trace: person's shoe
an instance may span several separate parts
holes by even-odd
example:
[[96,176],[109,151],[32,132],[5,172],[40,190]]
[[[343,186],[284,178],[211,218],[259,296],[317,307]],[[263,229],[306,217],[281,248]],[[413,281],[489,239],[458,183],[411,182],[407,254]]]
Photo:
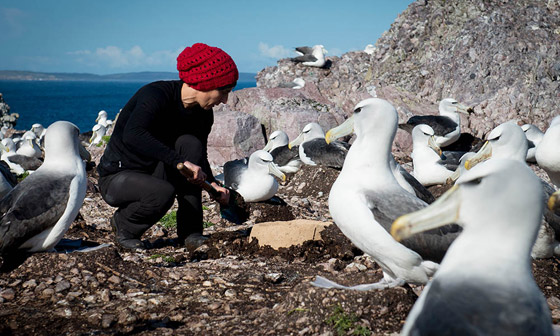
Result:
[[110,221],[113,231],[115,234],[115,240],[119,246],[120,246],[127,249],[146,249],[146,247],[144,243],[139,239],[133,238],[128,238],[124,237],[120,231],[119,231],[115,221],[114,216],[112,216]]
[[204,236],[200,233],[193,233],[191,234],[185,238],[184,243],[185,247],[190,251],[194,250],[204,244],[209,238],[210,237]]

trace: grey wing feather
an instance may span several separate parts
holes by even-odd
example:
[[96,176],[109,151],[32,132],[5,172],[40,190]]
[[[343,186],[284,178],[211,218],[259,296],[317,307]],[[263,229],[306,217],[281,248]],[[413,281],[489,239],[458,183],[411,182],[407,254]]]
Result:
[[425,299],[422,310],[417,317],[411,330],[411,334],[426,335],[552,335],[552,325],[548,308],[538,290],[534,292],[535,296],[518,294],[525,292],[503,286],[498,286],[465,281],[456,284],[448,283],[443,286],[443,280],[437,279],[433,280]]
[[313,50],[311,47],[305,46],[301,46],[303,47],[296,47],[295,50],[305,55],[308,54],[312,54]]
[[274,163],[275,163],[279,166],[283,166],[287,164],[291,161],[299,157],[299,146],[295,146],[290,149],[287,144],[276,148],[270,152],[273,158]]
[[293,61],[298,62],[313,62],[317,61],[317,58],[314,56],[310,54],[306,55],[300,56],[298,56],[290,59]]
[[429,115],[424,116],[414,116],[410,118],[406,123],[412,125],[426,124],[430,126],[434,130],[434,134],[438,136],[443,136],[453,131],[457,128],[458,124],[448,117],[443,116]]
[[[376,220],[389,232],[392,224],[398,217],[421,209],[426,207],[426,203],[403,190],[402,192],[394,193],[371,193],[366,195],[369,206]],[[418,234],[400,242],[405,246],[413,250],[419,254],[425,259],[440,262],[449,246],[458,235],[461,229],[458,225],[452,224]]]
[[444,158],[439,161],[439,163],[449,170],[455,171],[459,166],[461,157],[467,152],[464,151],[443,151],[443,154]]
[[42,165],[42,161],[37,158],[34,158],[23,155],[16,154],[9,157],[9,161],[19,165],[25,170],[36,170]]
[[348,151],[349,150],[338,142],[333,142],[329,144],[322,138],[318,138],[309,141],[302,144],[305,153],[311,160],[317,164],[339,169],[341,169]]
[[225,186],[234,190],[238,190],[242,175],[248,168],[248,158],[243,158],[245,159],[240,159],[229,161],[224,164],[224,182]]
[[66,207],[55,205],[62,204],[66,204],[68,200],[70,183],[73,178],[71,175],[47,176],[35,173],[29,176],[5,196],[0,202],[0,250],[3,253],[10,250],[16,249],[23,243],[30,238],[55,224],[61,217]]
[[399,171],[406,181],[411,185],[414,190],[417,197],[423,201],[429,204],[435,201],[435,199],[431,192],[419,182],[416,178],[406,171],[403,167],[399,165]]
[[6,180],[10,185],[12,187],[14,187],[17,183],[17,177],[12,173],[8,164],[4,161],[0,161],[0,171],[4,176]]

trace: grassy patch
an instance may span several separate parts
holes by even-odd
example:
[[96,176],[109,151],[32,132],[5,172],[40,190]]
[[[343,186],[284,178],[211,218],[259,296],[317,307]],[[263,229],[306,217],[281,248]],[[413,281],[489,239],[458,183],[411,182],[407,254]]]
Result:
[[111,136],[107,135],[103,136],[102,135],[101,141],[95,146],[100,147],[107,145],[107,144],[109,141]]
[[203,226],[204,228],[208,228],[215,225],[214,223],[210,222],[203,222]]
[[352,335],[364,336],[368,336],[372,334],[371,330],[363,326],[357,325],[358,317],[354,314],[350,313],[346,313],[340,304],[332,306],[333,313],[326,319],[326,323],[334,328],[338,336],[346,335],[348,331],[353,330]]
[[159,222],[161,225],[162,226],[167,229],[175,228],[177,226],[176,211],[171,211],[162,217]]
[[209,210],[209,208],[208,207],[203,205],[202,208],[204,210]]
[[17,176],[17,179],[18,183],[22,181],[28,176],[30,175],[29,171],[23,171],[25,172]]
[[169,256],[161,254],[154,254],[149,257],[149,259],[156,259],[161,257],[163,260],[164,261],[168,263],[172,263],[175,262],[175,258],[173,256]]

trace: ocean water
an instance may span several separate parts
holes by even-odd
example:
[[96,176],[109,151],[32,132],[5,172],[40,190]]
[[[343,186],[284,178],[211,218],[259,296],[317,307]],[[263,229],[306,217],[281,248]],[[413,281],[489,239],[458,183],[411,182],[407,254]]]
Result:
[[[79,127],[81,132],[89,132],[95,123],[99,110],[107,111],[109,119],[113,120],[119,111],[123,107],[136,91],[149,82],[105,81],[13,81],[0,80],[0,92],[3,96],[4,101],[10,106],[10,113],[19,113],[19,118],[15,128],[19,130],[29,130],[34,123],[40,123],[46,127],[55,121],[62,120],[70,121]],[[235,90],[256,86],[256,82],[238,82]]]

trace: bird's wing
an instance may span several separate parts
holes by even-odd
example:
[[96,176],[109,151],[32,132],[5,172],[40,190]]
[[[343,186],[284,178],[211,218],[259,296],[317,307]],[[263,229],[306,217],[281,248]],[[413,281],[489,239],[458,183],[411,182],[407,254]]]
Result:
[[295,48],[296,52],[298,52],[304,55],[308,54],[312,54],[314,48],[306,46],[300,46],[302,47],[297,47]]
[[431,115],[424,116],[414,116],[407,120],[407,124],[417,126],[415,125],[424,124],[429,125],[434,130],[434,134],[438,136],[443,136],[453,131],[457,128],[458,124],[448,117],[443,116]]
[[314,56],[310,54],[305,54],[307,55],[298,56],[290,59],[293,61],[298,62],[313,62],[317,61],[317,58]]
[[67,206],[56,206],[60,204],[67,204],[69,197],[69,189],[73,176],[60,174],[56,176],[34,173],[29,176],[17,186],[0,201],[0,252],[4,252],[18,248],[24,242],[35,235],[54,225],[60,219]]
[[37,170],[42,164],[44,162],[37,158],[18,154],[9,157],[9,161],[19,165],[25,170]]
[[404,178],[410,185],[414,190],[417,197],[423,201],[429,204],[435,201],[435,199],[431,192],[419,182],[416,178],[406,171],[403,167],[399,165],[398,167],[399,171]]
[[[402,192],[396,193],[367,193],[366,196],[370,208],[375,218],[389,233],[391,225],[398,217],[421,209],[425,207],[426,203],[404,190]],[[440,262],[449,246],[457,236],[462,229],[457,225],[452,224],[418,234],[402,241],[403,245],[413,250],[419,254],[425,259]]]
[[304,154],[317,164],[334,168],[341,169],[348,151],[344,146],[334,142],[327,144],[324,138],[317,138],[306,142],[302,145],[304,148]]
[[287,164],[291,161],[299,157],[299,150],[298,146],[295,146],[290,149],[287,144],[286,146],[281,146],[276,148],[271,151],[271,154],[273,158],[274,163],[281,167]]
[[422,309],[416,318],[410,334],[417,335],[444,335],[483,335],[511,334],[524,335],[550,335],[551,325],[548,309],[541,301],[538,296],[518,295],[521,291],[505,286],[490,285],[474,280],[470,282],[466,279],[457,283],[444,283],[437,278],[432,282],[424,300]]
[[248,158],[243,158],[245,159],[240,159],[229,161],[224,164],[224,182],[225,186],[234,190],[238,189],[242,174],[248,169]]
[[17,177],[12,173],[8,164],[4,161],[0,161],[0,173],[3,174],[7,182],[13,187],[17,184]]
[[439,163],[449,170],[455,171],[459,166],[461,157],[467,152],[464,151],[443,151],[443,158],[438,161],[438,163]]

